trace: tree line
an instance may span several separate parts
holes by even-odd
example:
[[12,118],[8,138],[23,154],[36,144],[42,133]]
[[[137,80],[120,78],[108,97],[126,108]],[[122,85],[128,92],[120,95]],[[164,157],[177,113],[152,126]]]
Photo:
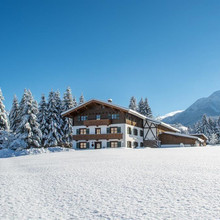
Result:
[[14,97],[12,107],[8,116],[3,103],[4,99],[1,89],[0,90],[0,145],[13,149],[23,148],[26,149],[32,147],[52,147],[56,146],[71,147],[71,138],[72,128],[70,119],[61,117],[62,112],[81,104],[85,102],[83,94],[79,99],[79,103],[77,103],[76,98],[72,96],[71,90],[68,86],[64,94],[63,99],[61,99],[59,91],[51,91],[46,99],[45,95],[42,95],[39,105],[36,100],[34,100],[33,96],[30,90],[25,89],[22,97],[20,103],[15,95]]
[[137,101],[135,97],[133,96],[130,98],[129,109],[131,109],[140,113],[141,114],[150,118],[154,118],[153,117],[152,111],[148,103],[148,99],[146,97],[144,100],[142,97],[138,103],[137,105]]
[[215,144],[219,144],[220,142],[220,117],[216,120],[215,120],[210,117],[208,117],[204,114],[202,117],[202,119],[197,122],[193,125],[189,127],[189,133],[193,134],[194,133],[198,133],[196,134],[202,133],[206,135],[208,139],[208,143],[213,145]]

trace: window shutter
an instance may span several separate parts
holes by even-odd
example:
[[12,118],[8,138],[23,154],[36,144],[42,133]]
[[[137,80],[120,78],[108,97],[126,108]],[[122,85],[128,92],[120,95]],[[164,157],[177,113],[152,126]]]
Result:
[[110,142],[107,142],[107,148],[110,148]]
[[86,129],[86,134],[89,134],[89,129]]
[[79,148],[80,146],[79,147],[80,143],[78,143],[80,142],[76,143],[76,147]]
[[121,133],[121,127],[118,127],[117,129],[117,133]]
[[76,134],[78,135],[80,133],[78,128],[77,130],[76,128]]
[[121,142],[119,141],[118,143],[118,147],[121,147]]
[[87,142],[86,145],[87,148],[89,148],[89,142]]
[[111,133],[110,132],[110,128],[107,128],[107,134]]
[[78,116],[78,121],[82,121],[80,119],[80,116]]

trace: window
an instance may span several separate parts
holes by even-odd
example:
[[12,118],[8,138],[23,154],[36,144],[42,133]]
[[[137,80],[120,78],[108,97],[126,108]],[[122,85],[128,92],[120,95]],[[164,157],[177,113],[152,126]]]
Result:
[[131,128],[129,127],[127,127],[127,133],[130,134],[131,134]]
[[83,121],[88,120],[88,116],[78,116],[78,121]]
[[143,136],[143,130],[140,130],[140,136],[144,137]]
[[142,147],[144,146],[142,141],[140,144],[141,148]]
[[95,131],[96,134],[101,134],[101,128],[96,128]]
[[82,149],[86,149],[87,147],[87,143],[85,142],[80,142],[79,144],[79,148]]
[[101,118],[101,116],[100,115],[96,115],[96,120],[100,120]]
[[138,147],[138,142],[135,142],[133,143],[135,148]]
[[133,146],[130,144],[132,144],[131,141],[127,141],[127,147],[130,148]]
[[109,119],[119,119],[119,114],[110,114],[109,117]]
[[117,127],[111,127],[110,129],[110,133],[114,133],[113,134],[117,133],[118,130]]
[[137,136],[138,134],[138,130],[134,128],[133,130],[133,134]]
[[118,147],[118,142],[116,141],[112,141],[111,143],[110,141],[110,146],[111,148],[115,148]]
[[80,131],[79,134],[84,135],[82,134],[87,134],[87,129],[85,128],[78,130]]

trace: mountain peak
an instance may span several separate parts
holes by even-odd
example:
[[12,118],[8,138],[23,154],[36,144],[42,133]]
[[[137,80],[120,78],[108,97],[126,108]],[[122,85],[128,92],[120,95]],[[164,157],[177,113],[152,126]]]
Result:
[[200,120],[203,115],[205,114],[208,116],[213,116],[211,117],[220,116],[220,90],[218,90],[207,97],[198,99],[196,102],[195,102],[184,111],[176,114],[172,116],[166,117],[163,119],[162,120],[167,123],[175,124],[176,123],[180,123],[186,126],[192,125],[193,124],[199,120]]

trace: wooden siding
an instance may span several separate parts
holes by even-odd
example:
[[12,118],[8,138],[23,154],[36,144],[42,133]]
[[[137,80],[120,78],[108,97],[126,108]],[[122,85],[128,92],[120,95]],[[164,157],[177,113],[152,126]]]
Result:
[[162,145],[175,145],[175,144],[177,145],[183,143],[183,144],[194,145],[196,144],[197,140],[192,138],[184,137],[176,136],[168,134],[163,133],[159,135],[159,140],[160,140]]
[[198,137],[203,140],[204,140],[203,146],[206,146],[207,142],[207,139],[203,136],[205,135],[198,134],[194,134],[191,136],[195,136]]
[[121,133],[110,134],[112,133],[108,134],[94,134],[78,135],[72,135],[73,140],[77,140],[75,141],[82,140],[99,140],[103,139],[107,140],[112,139],[118,139],[118,140],[123,138],[123,134]]
[[[87,126],[96,125],[94,126],[102,125],[119,124],[126,123],[130,125],[139,127],[143,127],[143,119],[133,115],[117,109],[111,108],[107,106],[96,104],[95,103],[91,104],[86,108],[80,109],[82,110],[77,113],[75,113],[71,116],[73,120],[73,126],[80,126],[84,125]],[[113,115],[111,114],[118,114],[120,118],[116,119],[109,119],[109,115]],[[78,118],[80,116],[87,116],[88,120],[83,121],[79,121]],[[96,120],[96,115],[100,115],[100,120]]]
[[111,124],[111,120],[109,119],[102,119],[98,120],[87,120],[82,123],[86,126],[95,126],[106,125],[110,125]]

